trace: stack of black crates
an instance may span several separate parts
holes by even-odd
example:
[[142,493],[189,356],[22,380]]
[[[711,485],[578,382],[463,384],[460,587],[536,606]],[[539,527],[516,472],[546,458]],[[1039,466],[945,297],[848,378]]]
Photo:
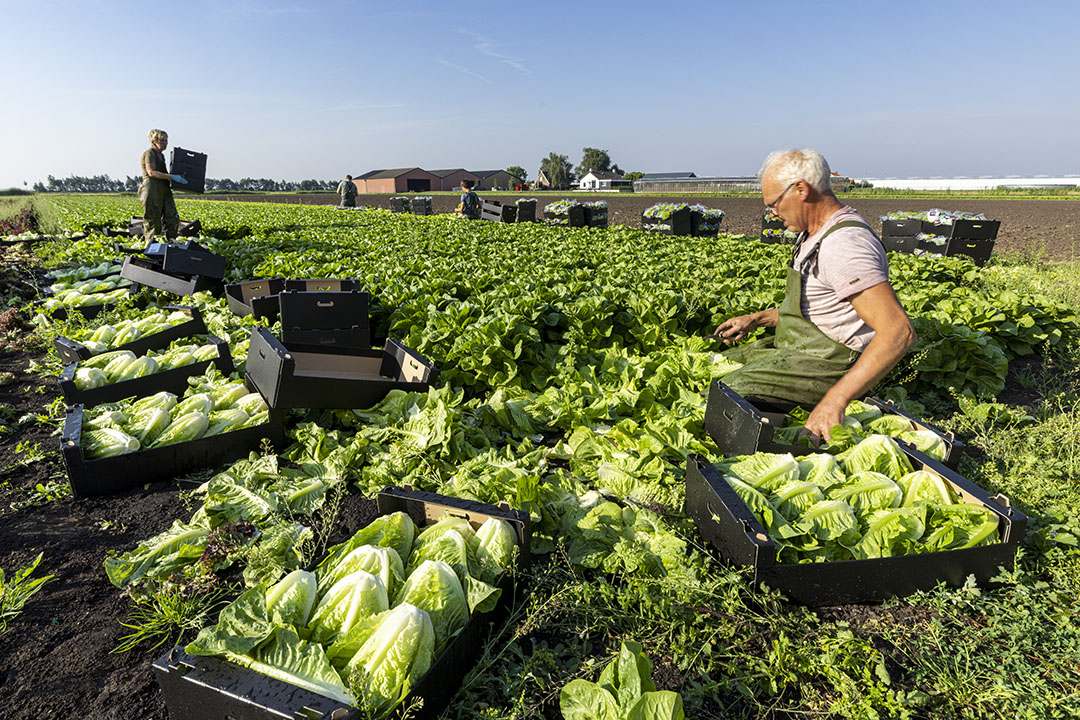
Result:
[[[981,267],[990,259],[1001,221],[977,219],[956,219],[950,224],[940,224],[917,218],[883,219],[881,239],[887,251],[911,253],[922,252],[941,254],[947,256],[966,255]],[[931,238],[941,238],[937,242]]]

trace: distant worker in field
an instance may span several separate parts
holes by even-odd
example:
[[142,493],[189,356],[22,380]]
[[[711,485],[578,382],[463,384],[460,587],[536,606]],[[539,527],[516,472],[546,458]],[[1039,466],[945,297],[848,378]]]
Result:
[[460,184],[463,191],[461,196],[459,205],[455,208],[455,213],[459,213],[464,217],[468,219],[480,219],[481,215],[481,198],[472,190],[475,184],[473,180],[463,179]]
[[345,179],[340,182],[337,191],[341,199],[340,205],[343,207],[356,207],[357,188],[351,175],[346,175]]
[[142,181],[138,194],[139,199],[144,209],[144,236],[149,241],[153,236],[164,234],[167,239],[175,239],[178,235],[180,221],[169,181],[187,185],[187,180],[180,175],[169,174],[163,153],[168,145],[168,134],[162,130],[154,129],[148,132],[151,147],[142,154],[140,162]]
[[840,203],[830,188],[830,169],[824,158],[812,149],[774,151],[766,159],[760,172],[763,200],[783,221],[788,229],[799,233],[787,271],[786,293],[780,307],[728,319],[714,330],[729,344],[741,340],[758,327],[776,328],[774,335],[725,352],[726,357],[745,364],[723,380],[742,396],[786,411],[796,404],[814,408],[805,426],[813,441],[830,438],[830,428],[842,422],[847,404],[869,390],[895,366],[917,339],[912,324],[889,282],[887,255],[878,237],[855,210]]

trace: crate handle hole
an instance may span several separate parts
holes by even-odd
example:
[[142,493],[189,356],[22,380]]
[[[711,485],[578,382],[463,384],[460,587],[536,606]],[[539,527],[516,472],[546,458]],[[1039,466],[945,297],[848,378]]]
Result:
[[326,308],[330,308],[334,306],[334,301],[317,301],[316,303],[317,307]]

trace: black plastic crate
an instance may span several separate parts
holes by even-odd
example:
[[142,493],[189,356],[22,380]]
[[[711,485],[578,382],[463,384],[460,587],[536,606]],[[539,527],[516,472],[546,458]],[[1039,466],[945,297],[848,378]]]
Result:
[[904,219],[887,219],[882,221],[882,235],[894,237],[913,237],[924,231],[922,229],[923,223],[921,220],[913,218],[906,218]]
[[252,316],[256,318],[263,318],[272,323],[277,320],[279,312],[278,294],[284,289],[284,280],[280,278],[269,278],[225,285],[224,290],[227,303],[230,310],[238,316]]
[[383,399],[391,389],[425,393],[434,381],[437,371],[433,364],[394,339],[389,339],[383,349],[290,348],[285,345],[264,328],[252,328],[246,367],[247,377],[260,392],[272,408],[334,408],[357,409],[371,407]]
[[952,233],[953,224],[937,223],[927,220],[921,220],[921,233],[931,235],[937,235],[945,237],[950,237]]
[[[925,233],[917,238],[917,250],[923,253],[931,253],[944,255],[948,246],[949,239],[944,235],[929,235]],[[939,243],[931,241],[931,238],[944,239]],[[947,231],[948,226],[939,226]]]
[[[119,301],[114,302],[91,305],[57,307],[48,313],[53,318],[66,321],[72,312],[76,312],[87,319],[93,319],[104,311],[115,307]],[[149,300],[144,296],[137,296],[132,303],[133,307],[143,310],[148,304]],[[127,297],[136,296],[140,289],[135,285],[131,285]],[[34,303],[40,305],[41,299]]]
[[516,222],[536,222],[536,213],[537,201],[533,200],[527,201],[519,201],[515,204],[516,208]]
[[[129,350],[138,355],[144,354],[148,350],[155,350],[165,348],[177,339],[207,333],[207,328],[199,307],[185,306],[168,305],[161,309],[171,312],[178,310],[188,311],[191,316],[190,320],[154,334],[144,336],[106,351]],[[54,340],[54,347],[62,363],[66,365],[88,359],[94,355],[84,344],[58,335]]]
[[[362,720],[361,712],[342,703],[218,658],[189,655],[177,646],[151,665],[172,720]],[[406,707],[421,698],[424,706],[412,716],[416,720],[432,720],[444,710],[458,691],[465,676],[479,659],[492,626],[503,623],[516,599],[516,586],[512,575],[506,574],[497,585],[503,590],[498,604],[492,611],[472,616],[460,633],[451,640],[429,669],[397,707]],[[423,527],[449,514],[466,518],[477,529],[488,517],[497,517],[510,523],[517,534],[521,549],[518,567],[528,565],[531,527],[528,513],[504,505],[495,506],[404,488],[388,487],[377,495],[379,515],[401,511],[409,515],[417,525]]]
[[290,291],[315,292],[340,292],[363,291],[364,287],[361,281],[356,279],[285,279],[283,290]]
[[1000,227],[1000,221],[992,220],[959,219],[954,221],[952,232],[950,236],[953,239],[984,240],[995,240]]
[[426,197],[415,197],[410,199],[409,206],[411,214],[424,216],[425,215],[432,215],[432,202],[430,198]]
[[174,147],[171,152],[170,173],[181,175],[188,181],[185,185],[171,181],[171,187],[175,190],[193,193],[204,193],[205,187],[207,155],[202,153],[184,149],[180,147]]
[[596,228],[608,228],[608,208],[597,208],[587,205],[582,206],[584,210],[585,226]]
[[764,583],[804,605],[819,606],[859,603],[877,603],[892,597],[901,597],[920,590],[931,590],[941,581],[952,587],[962,587],[971,575],[982,585],[998,575],[1001,567],[1012,569],[1017,550],[1026,531],[1027,519],[1023,513],[1011,507],[1009,499],[1001,495],[991,496],[973,483],[915,450],[901,446],[914,468],[934,473],[944,478],[964,501],[984,506],[998,516],[1000,542],[979,547],[886,558],[815,563],[777,563],[777,547],[746,505],[731,488],[717,469],[699,456],[691,455],[687,461],[685,511],[693,520],[702,537],[714,546],[723,558],[735,565],[753,567],[753,584]]
[[121,272],[121,276],[141,285],[150,287],[181,296],[187,296],[203,291],[220,294],[222,287],[221,280],[200,276],[180,276],[169,274],[162,269],[161,265],[148,258],[130,256],[125,259]]
[[949,256],[964,255],[970,257],[976,265],[983,266],[989,261],[995,243],[995,239],[968,239],[955,237],[950,239],[945,248],[944,255]]
[[583,207],[577,205],[569,208],[565,211],[560,213],[554,212],[549,215],[545,212],[545,219],[552,221],[557,221],[552,224],[555,224],[570,227],[585,227],[585,212]]
[[646,231],[675,236],[688,236],[693,234],[693,214],[688,206],[674,211],[665,219],[647,216],[643,213],[641,219],[641,228]]
[[163,244],[162,263],[162,270],[167,273],[181,275],[198,276],[220,280],[224,278],[226,267],[226,259],[222,256],[210,252],[192,240],[185,245]]
[[88,459],[84,457],[80,444],[84,405],[76,405],[67,409],[60,445],[70,484],[76,497],[82,497],[113,494],[154,482],[172,479],[197,469],[210,468],[244,458],[252,451],[259,451],[264,439],[269,439],[278,449],[284,445],[284,430],[282,414],[271,408],[269,423],[182,443],[144,450],[108,458]]
[[347,351],[368,349],[372,347],[370,327],[359,327],[348,329],[331,329],[309,330],[290,328],[283,328],[281,332],[281,341],[295,352],[321,352],[326,349],[339,348]]
[[880,239],[886,251],[905,253],[913,253],[917,249],[919,244],[915,236],[899,236],[883,235]]
[[504,205],[501,209],[501,222],[506,223],[516,223],[518,210],[515,205]]
[[391,197],[389,201],[391,213],[406,213],[409,211],[410,199],[406,197]]
[[299,291],[285,289],[278,296],[282,328],[302,330],[332,330],[366,328],[370,325],[369,316],[369,296],[367,292],[358,290],[340,291]]
[[209,335],[207,343],[216,345],[219,354],[215,359],[201,361],[126,381],[114,383],[100,387],[81,390],[75,386],[74,379],[79,363],[68,364],[64,367],[59,378],[60,389],[68,404],[80,404],[86,406],[94,406],[102,403],[118,401],[130,397],[145,397],[162,391],[166,391],[181,396],[189,387],[188,378],[203,374],[209,366],[214,365],[226,377],[235,370],[227,341]]
[[[757,452],[778,453],[789,453],[796,456],[821,452],[817,449],[781,443],[774,440],[776,431],[783,427],[785,414],[768,409],[758,408],[720,381],[714,381],[710,387],[703,427],[724,455],[729,457],[752,454]],[[943,463],[950,468],[957,468],[966,446],[951,432],[946,432],[904,413],[891,404],[867,395],[862,401],[878,408],[885,414],[898,415],[912,422],[918,429],[933,432],[944,440],[946,447]],[[901,446],[906,445],[898,440]]]

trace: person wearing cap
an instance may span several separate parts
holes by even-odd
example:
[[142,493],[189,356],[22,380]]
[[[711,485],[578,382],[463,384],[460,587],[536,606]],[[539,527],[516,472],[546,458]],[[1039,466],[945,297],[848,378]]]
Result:
[[463,179],[460,184],[463,191],[459,204],[453,212],[461,214],[464,218],[471,219],[479,219],[481,216],[481,201],[479,196],[473,191],[474,181],[469,179]]
[[339,184],[337,191],[341,199],[340,205],[343,207],[356,207],[357,186],[353,181],[352,176],[347,174],[344,179]]
[[162,130],[154,129],[148,132],[151,147],[142,154],[140,162],[142,181],[138,194],[139,199],[144,209],[144,234],[147,241],[156,235],[164,234],[167,239],[174,239],[178,236],[180,220],[173,196],[170,181],[186,185],[186,179],[179,175],[169,173],[163,153],[168,145],[168,134]]
[[724,378],[724,383],[753,403],[784,411],[798,405],[813,409],[805,425],[812,440],[829,439],[831,427],[841,423],[849,401],[859,399],[892,369],[917,340],[914,328],[888,280],[888,257],[877,236],[856,210],[840,203],[830,188],[830,168],[822,155],[812,149],[774,151],[767,157],[760,172],[763,200],[784,222],[788,229],[799,233],[787,269],[786,293],[779,307],[727,319],[714,330],[728,345],[742,340],[757,328],[775,328],[775,333],[753,343],[726,350],[725,356],[744,365]]

